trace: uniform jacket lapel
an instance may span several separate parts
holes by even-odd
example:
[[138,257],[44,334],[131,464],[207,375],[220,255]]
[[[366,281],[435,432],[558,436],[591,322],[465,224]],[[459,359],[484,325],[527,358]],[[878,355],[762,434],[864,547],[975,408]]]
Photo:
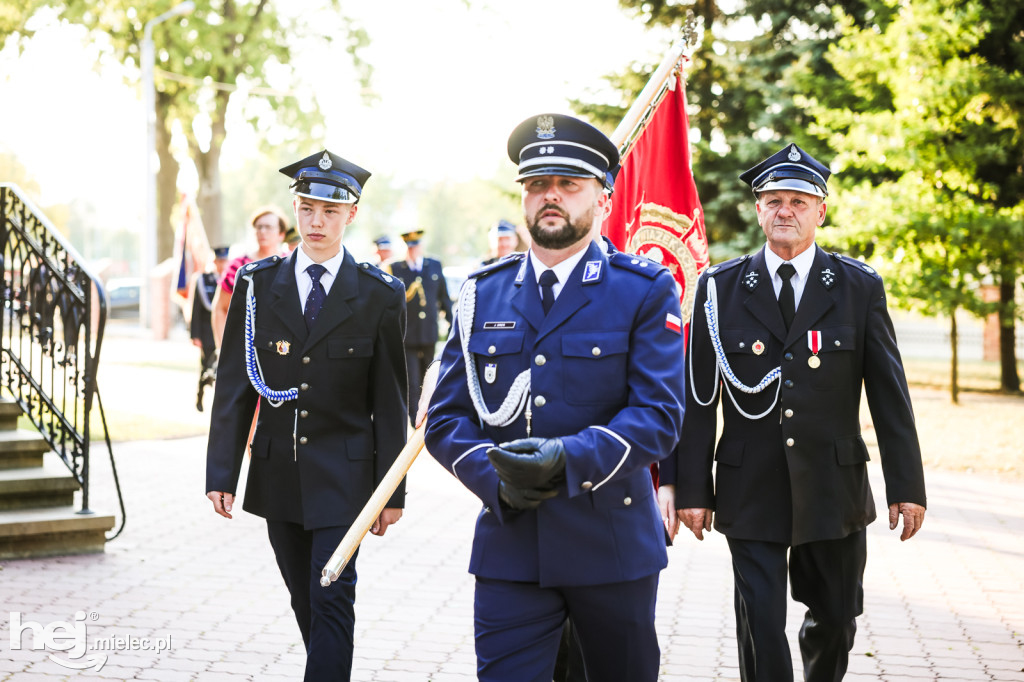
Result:
[[744,300],[744,304],[750,313],[762,323],[775,337],[784,342],[787,336],[787,331],[775,293],[770,274],[765,263],[764,248],[753,255],[749,261],[749,265],[741,277],[741,288],[748,272],[758,272],[757,285]]
[[[534,329],[539,331],[543,325],[545,318],[539,292],[536,275],[528,255],[516,276],[515,282],[516,290],[513,294],[511,301],[512,307],[521,314]],[[521,278],[518,273],[522,273]]]
[[822,280],[822,271],[830,265],[829,257],[823,250],[815,246],[815,256],[813,264],[809,272],[808,277],[786,344],[787,346],[803,337],[805,333],[835,305],[835,299],[831,291],[825,285]]
[[[538,339],[553,331],[568,320],[579,310],[590,302],[590,297],[585,290],[582,280],[586,263],[592,261],[601,261],[599,273],[603,273],[608,266],[607,258],[595,241],[591,243],[583,257],[573,270],[564,284],[552,308],[543,321]],[[600,275],[594,282],[599,281]]]
[[343,260],[314,325],[305,344],[304,349],[310,348],[328,335],[332,329],[352,315],[352,308],[348,301],[358,296],[358,277],[357,266],[351,254],[346,250]]
[[[307,334],[297,287],[295,273],[295,253],[293,252],[277,270],[271,288],[273,302],[269,309],[273,311],[293,334],[296,339],[301,340],[306,338]],[[261,309],[256,313],[266,313]]]

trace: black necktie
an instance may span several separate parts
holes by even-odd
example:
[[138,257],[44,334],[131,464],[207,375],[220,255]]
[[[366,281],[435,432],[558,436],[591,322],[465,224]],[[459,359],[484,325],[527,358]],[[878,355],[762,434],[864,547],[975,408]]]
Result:
[[795,267],[790,263],[783,263],[778,267],[777,272],[782,279],[782,285],[779,296],[779,305],[787,330],[791,326],[795,313],[795,294],[791,279],[795,272]]
[[326,270],[324,266],[317,264],[312,264],[306,268],[306,272],[309,276],[312,283],[312,286],[306,300],[304,308],[304,315],[307,331],[311,329],[316,320],[322,305],[326,297],[326,293],[323,286],[320,282],[320,278]]
[[542,304],[545,315],[550,311],[555,299],[553,287],[558,281],[557,275],[550,269],[544,271],[541,275],[539,280],[542,296]]

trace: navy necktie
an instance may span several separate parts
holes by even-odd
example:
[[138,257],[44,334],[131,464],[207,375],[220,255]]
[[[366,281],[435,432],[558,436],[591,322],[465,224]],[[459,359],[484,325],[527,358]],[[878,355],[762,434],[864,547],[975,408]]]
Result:
[[795,315],[795,294],[791,279],[795,272],[795,267],[790,263],[782,263],[777,270],[778,275],[782,278],[782,285],[779,296],[779,306],[788,331]]
[[539,280],[542,296],[542,304],[545,315],[550,311],[555,299],[553,287],[558,281],[557,275],[550,269],[541,273]]
[[310,291],[306,299],[304,309],[304,316],[308,332],[311,329],[316,320],[322,305],[326,297],[326,293],[324,288],[320,281],[321,277],[326,270],[324,266],[317,264],[312,264],[306,268],[306,272],[309,276],[312,284]]

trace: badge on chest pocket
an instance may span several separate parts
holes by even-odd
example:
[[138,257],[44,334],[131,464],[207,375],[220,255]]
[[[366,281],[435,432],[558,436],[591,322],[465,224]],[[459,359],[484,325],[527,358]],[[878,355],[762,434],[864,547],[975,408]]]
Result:
[[484,369],[484,378],[488,384],[492,384],[496,381],[497,367],[496,363],[486,363]]

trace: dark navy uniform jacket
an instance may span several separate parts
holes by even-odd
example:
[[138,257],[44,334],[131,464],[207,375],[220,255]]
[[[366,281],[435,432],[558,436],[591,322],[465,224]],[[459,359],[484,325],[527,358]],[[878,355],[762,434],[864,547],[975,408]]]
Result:
[[[312,331],[307,332],[295,280],[294,253],[285,259],[272,257],[241,268],[230,304],[220,356],[207,455],[207,491],[235,492],[256,400],[260,403],[244,500],[244,510],[270,520],[298,523],[309,529],[351,524],[406,442],[406,374],[402,336],[404,329],[404,290],[399,280],[366,263],[357,264],[347,251]],[[256,310],[254,338],[256,352],[267,385],[275,391],[298,387],[298,398],[275,406],[257,394],[246,374],[243,345],[247,276],[251,276],[255,289]],[[388,507],[403,507],[404,483],[389,501]]]
[[[676,458],[662,462],[662,483],[676,483],[676,508],[714,508],[716,529],[731,538],[793,544],[840,538],[865,527],[877,516],[865,466],[870,456],[861,432],[860,404],[863,384],[881,456],[888,503],[909,502],[926,505],[923,469],[911,403],[880,276],[861,262],[815,248],[815,258],[791,328],[787,333],[762,252],[709,268],[699,280],[690,334],[685,420]],[[716,281],[721,344],[729,364],[741,382],[753,387],[775,367],[781,367],[781,378],[756,396],[731,388],[732,398],[720,394],[706,407],[719,381],[704,308],[710,277]],[[808,331],[820,331],[819,367],[811,368]],[[716,449],[716,409],[720,399],[724,418],[723,432]],[[736,405],[751,415],[768,414],[754,421],[742,415]],[[715,482],[712,478],[712,461],[717,463]]]
[[[664,531],[648,467],[673,451],[683,417],[682,341],[677,324],[680,308],[675,282],[666,269],[646,259],[608,249],[608,254],[594,241],[572,273],[547,316],[543,312],[535,274],[525,254],[516,254],[471,275],[476,284],[475,306],[461,301],[455,328],[443,352],[438,384],[429,407],[426,443],[431,454],[484,502],[476,527],[469,570],[477,576],[514,581],[538,582],[543,586],[594,585],[638,579],[655,573],[667,564]],[[499,504],[497,475],[485,454],[488,446],[527,436],[524,414],[506,427],[490,426],[480,420],[469,395],[462,346],[461,317],[473,314],[469,346],[488,411],[499,408],[516,376],[528,369],[533,384],[529,399],[533,437],[562,437],[567,453],[566,479],[556,496],[530,512],[503,511]]]
[[218,277],[216,273],[210,272],[203,272],[196,278],[190,325],[190,337],[201,341],[203,353],[212,353],[215,349],[211,317],[211,309],[207,306],[213,299],[218,287]]
[[413,272],[405,260],[391,263],[391,272],[403,281],[408,292],[418,276],[421,280],[422,298],[418,292],[412,295],[407,302],[407,328],[405,344],[409,346],[433,346],[437,343],[439,334],[438,313],[443,311],[450,324],[452,317],[452,303],[449,296],[441,262],[430,258],[424,258],[420,272]]

